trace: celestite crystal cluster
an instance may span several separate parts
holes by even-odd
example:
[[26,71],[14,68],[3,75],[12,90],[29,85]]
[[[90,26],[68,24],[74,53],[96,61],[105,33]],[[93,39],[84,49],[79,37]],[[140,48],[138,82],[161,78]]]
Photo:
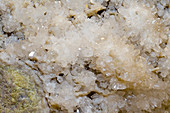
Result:
[[[4,68],[0,68],[0,81],[5,81],[0,83],[2,89],[0,93],[0,112],[4,113],[8,112],[12,113],[10,110],[17,113],[35,112],[40,113],[149,113],[170,113],[170,22],[170,0],[0,0],[0,65]],[[10,97],[12,92],[16,95],[15,98]],[[26,84],[26,88],[20,84]],[[4,98],[7,93],[9,97]],[[18,106],[20,111],[16,111]],[[12,68],[12,71],[7,70]]]

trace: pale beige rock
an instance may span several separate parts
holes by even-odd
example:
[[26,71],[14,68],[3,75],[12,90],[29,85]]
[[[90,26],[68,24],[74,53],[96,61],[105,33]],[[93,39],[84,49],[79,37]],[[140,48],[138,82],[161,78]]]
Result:
[[166,113],[170,112],[170,29],[169,31],[170,17],[169,0],[82,0],[0,0],[0,63],[7,65],[15,66],[20,68],[24,71],[31,73],[37,83],[43,91],[42,107],[45,113],[49,112],[60,113],[130,113],[132,112],[139,113],[147,112],[156,113]]

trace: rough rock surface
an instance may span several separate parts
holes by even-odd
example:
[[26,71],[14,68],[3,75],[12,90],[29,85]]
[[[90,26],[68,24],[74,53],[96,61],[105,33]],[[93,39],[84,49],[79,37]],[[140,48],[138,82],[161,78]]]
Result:
[[17,113],[23,113],[28,112],[35,113],[41,109],[39,105],[41,101],[40,99],[40,95],[38,95],[38,91],[35,83],[33,83],[30,77],[23,73],[18,70],[10,68],[11,67],[0,67],[0,112],[3,113],[12,113],[10,112]]
[[[7,66],[11,66],[30,74],[26,75],[34,78],[35,83],[39,86],[39,92],[42,96],[40,106],[41,110],[36,112],[45,113],[132,113],[169,113],[170,111],[170,23],[170,0],[0,0],[0,64]],[[4,79],[0,76],[0,80]],[[4,99],[1,103],[5,102]]]

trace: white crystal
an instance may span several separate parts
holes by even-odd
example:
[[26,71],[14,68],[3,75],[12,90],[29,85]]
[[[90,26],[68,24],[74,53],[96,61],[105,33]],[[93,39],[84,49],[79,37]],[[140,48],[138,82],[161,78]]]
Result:
[[29,53],[29,57],[33,57],[35,53],[34,51],[33,51]]

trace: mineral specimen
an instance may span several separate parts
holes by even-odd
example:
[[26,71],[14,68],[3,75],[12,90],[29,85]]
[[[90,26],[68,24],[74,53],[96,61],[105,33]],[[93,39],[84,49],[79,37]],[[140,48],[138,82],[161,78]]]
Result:
[[[170,21],[170,0],[0,0],[0,63],[6,66],[14,67],[15,71],[10,69],[0,69],[2,73],[0,77],[1,93],[1,111],[6,112],[12,110],[17,113],[19,109],[29,113],[36,106],[40,107],[41,111],[34,112],[55,113],[146,113],[170,113]],[[27,111],[24,106],[22,110],[20,107],[24,101],[29,111]],[[19,72],[15,70],[19,70],[27,74],[23,76]],[[29,77],[33,79],[33,82],[27,82]],[[34,98],[41,94],[40,100]],[[10,98],[6,98],[5,95],[10,95]],[[17,95],[12,98],[13,94]]]

